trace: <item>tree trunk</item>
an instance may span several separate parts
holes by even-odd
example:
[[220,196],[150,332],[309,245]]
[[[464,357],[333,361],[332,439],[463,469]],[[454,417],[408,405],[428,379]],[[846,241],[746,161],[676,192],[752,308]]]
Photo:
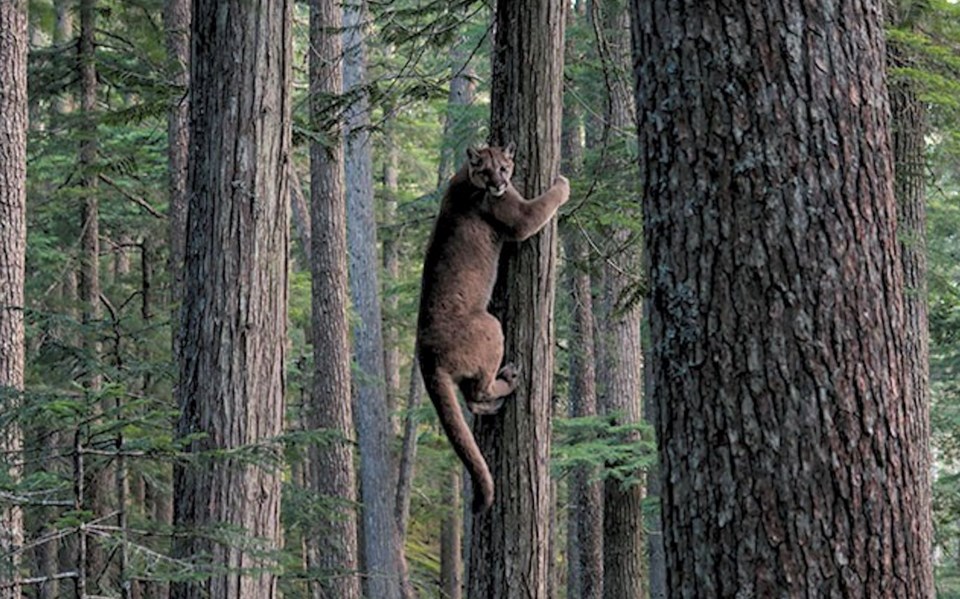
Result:
[[[520,244],[508,244],[503,252],[491,310],[503,323],[506,359],[521,368],[517,391],[497,415],[475,418],[474,433],[493,474],[497,496],[491,509],[473,517],[468,581],[470,597],[545,597],[547,588],[550,487],[549,461],[551,426],[549,421],[553,388],[553,314],[556,273],[556,225],[554,220],[532,239]],[[521,3],[502,0],[497,4],[491,104],[491,141],[496,144],[517,143],[515,186],[530,198],[552,185],[559,172],[562,101],[561,97],[565,3],[548,0],[533,0]]]
[[422,401],[423,385],[419,367],[415,358],[411,366],[411,371],[403,439],[400,459],[396,499],[396,518],[399,539],[405,539],[409,521],[412,486],[415,470],[419,418],[417,414]]
[[[74,0],[54,0],[55,20],[53,39],[54,44],[59,50],[63,50],[63,46],[73,43],[73,10]],[[74,103],[73,98],[70,93],[57,94],[52,104],[56,118],[72,112]]]
[[187,218],[187,180],[189,136],[189,94],[191,9],[190,0],[166,0],[163,17],[166,34],[166,48],[171,81],[177,88],[167,115],[168,149],[169,233],[171,292],[174,305],[179,305],[182,300]]
[[[4,88],[0,95],[0,413],[9,413],[19,408],[24,381],[25,354],[24,298],[26,233],[26,153],[28,118],[27,69],[27,0],[12,0],[0,3],[0,77]],[[20,578],[20,550],[24,540],[23,511],[17,504],[3,502],[0,506],[0,594],[3,599],[19,599],[21,588],[13,582]],[[5,423],[0,433],[0,451],[8,465],[4,474],[12,482],[17,482],[21,474],[23,439],[18,417]]]
[[[312,229],[310,209],[303,192],[301,180],[295,165],[291,162],[289,169],[291,194],[290,201],[294,228],[300,241],[300,245],[307,262],[306,267],[311,269],[312,235]],[[342,189],[342,179],[340,185]]]
[[[645,527],[647,543],[647,566],[648,588],[650,599],[666,599],[666,559],[663,540],[663,526],[660,508],[661,489],[659,466],[655,465],[647,470],[646,483],[647,502],[656,505],[656,509],[647,514]],[[658,426],[658,417],[656,404],[652,400],[651,395],[647,390],[644,395],[643,409],[644,413],[644,421],[656,430]]]
[[313,396],[307,415],[310,428],[335,433],[340,440],[311,448],[309,476],[312,490],[320,497],[332,500],[337,509],[308,539],[310,570],[320,575],[320,579],[311,583],[311,597],[318,599],[329,597],[360,598],[360,581],[358,575],[357,515],[354,506],[357,498],[354,462],[351,398],[348,308],[346,201],[344,191],[343,135],[340,123],[322,112],[321,98],[325,95],[339,96],[342,92],[340,28],[342,24],[341,10],[336,0],[312,0],[311,5],[310,30],[310,66],[311,108],[314,127],[327,132],[332,145],[311,144],[311,214],[312,332],[314,353]]
[[190,198],[181,343],[178,437],[192,437],[186,448],[192,459],[177,466],[175,477],[175,522],[185,536],[175,550],[180,559],[206,555],[214,567],[205,581],[174,584],[172,595],[177,598],[223,597],[267,599],[278,596],[275,555],[280,546],[281,448],[277,442],[283,425],[285,330],[287,314],[288,183],[286,168],[290,149],[291,1],[254,3],[238,0],[198,0],[194,2],[189,175]]
[[390,290],[398,282],[400,266],[399,250],[400,230],[397,220],[397,213],[399,181],[399,149],[395,132],[395,109],[388,105],[385,109],[383,133],[386,154],[383,167],[382,179],[384,199],[383,206],[382,229],[384,233],[382,241],[382,256],[384,276],[383,286],[385,301],[385,308],[383,322],[384,350],[383,355],[388,415],[392,432],[395,436],[399,431],[399,418],[397,414],[398,399],[400,395],[400,365],[399,336],[396,323],[399,317],[397,313],[399,302],[398,294]]
[[451,51],[451,79],[444,125],[440,160],[438,164],[438,187],[444,188],[447,180],[455,171],[466,150],[465,143],[469,137],[462,135],[466,129],[464,121],[466,107],[473,105],[476,88],[476,72],[469,64],[470,57],[466,51],[465,36],[461,35]]
[[651,382],[658,407],[669,596],[679,597],[784,596],[933,597],[927,441],[923,428],[927,412],[912,384],[914,363],[905,358],[904,278],[897,238],[880,0],[857,3],[762,2],[752,6],[633,0],[638,112],[650,296]]
[[[86,360],[83,386],[92,397],[100,393],[102,382],[100,367],[101,342],[97,324],[101,317],[100,301],[99,228],[99,207],[96,170],[97,152],[97,80],[95,59],[96,0],[79,0],[80,26],[79,55],[80,101],[82,116],[80,123],[79,168],[83,199],[80,218],[81,228],[81,248],[79,297],[82,308],[83,346]],[[111,488],[111,470],[101,461],[89,460],[86,466],[88,480],[84,507],[97,517],[107,514],[107,489]],[[107,556],[101,543],[91,537],[87,545],[86,564],[78,563],[76,567],[86,569],[89,591],[97,594],[98,584],[107,567]],[[91,403],[92,409],[99,411],[101,407]]]
[[355,414],[360,455],[360,481],[363,509],[363,552],[366,571],[366,595],[386,599],[400,597],[400,551],[395,522],[395,495],[391,486],[396,470],[391,466],[390,441],[392,435],[384,386],[383,342],[378,277],[377,245],[369,129],[369,100],[366,88],[365,24],[367,16],[365,0],[344,4],[344,52],[343,65],[345,93],[352,95],[353,101],[347,110],[345,160],[350,292],[357,318],[353,333],[353,342],[359,374],[354,380]]
[[[604,557],[603,538],[604,497],[602,483],[595,480],[597,472],[592,468],[578,467],[571,474],[569,485],[570,521],[568,532],[570,541],[576,548],[568,557],[568,598],[598,599],[603,596]],[[594,324],[590,274],[587,269],[588,254],[581,230],[570,227],[565,230],[565,241],[568,275],[568,288],[572,293],[571,303],[573,308],[570,361],[570,410],[573,417],[596,416],[597,404],[594,340]]]
[[[571,294],[572,319],[569,372],[570,380],[570,417],[596,416],[597,412],[596,356],[594,334],[595,326],[588,246],[579,222],[575,220],[562,229],[566,259],[567,287]],[[595,479],[596,470],[578,466],[568,480],[569,495],[567,568],[567,598],[600,599],[603,591],[603,485]],[[578,100],[571,99],[564,104],[562,140],[564,168],[573,177],[579,176],[583,169],[582,114]],[[575,50],[571,37],[567,36],[566,52],[569,60]],[[576,10],[569,10],[567,17],[567,27],[574,25]]]
[[[925,105],[920,99],[915,84],[908,80],[895,80],[890,83],[891,122],[894,170],[894,191],[897,208],[897,232],[904,276],[905,341],[904,352],[906,383],[912,391],[912,405],[907,405],[909,437],[922,447],[926,447],[930,438],[929,340],[928,313],[926,229],[926,208]],[[929,473],[929,455],[923,451],[913,451],[911,469],[915,472]],[[905,49],[888,41],[887,52],[888,63],[900,67]],[[932,504],[931,489],[927,480],[918,504],[928,509]],[[930,520],[922,522],[926,527],[921,534],[930,542],[933,537]],[[896,26],[897,22],[887,17]]]
[[444,505],[448,510],[445,514],[441,527],[440,581],[442,599],[461,599],[463,584],[463,564],[461,551],[463,519],[463,512],[461,506],[461,491],[462,482],[460,474],[462,467],[458,464],[451,474],[444,491]]

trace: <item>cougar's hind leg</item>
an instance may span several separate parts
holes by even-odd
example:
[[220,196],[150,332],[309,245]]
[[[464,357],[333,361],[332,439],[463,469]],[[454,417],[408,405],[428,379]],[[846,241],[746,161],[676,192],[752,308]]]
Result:
[[503,356],[503,335],[501,326],[498,320],[488,313],[483,313],[475,322],[477,343],[473,346],[477,349],[478,365],[478,376],[473,379],[465,380],[461,386],[468,408],[475,414],[494,414],[502,407],[505,397],[511,394],[516,387],[517,371],[512,365],[500,366]]

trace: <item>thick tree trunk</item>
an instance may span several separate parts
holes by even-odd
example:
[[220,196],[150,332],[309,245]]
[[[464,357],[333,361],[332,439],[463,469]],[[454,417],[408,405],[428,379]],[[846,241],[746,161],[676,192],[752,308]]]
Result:
[[339,96],[342,92],[340,28],[342,24],[341,8],[335,0],[312,0],[310,23],[310,83],[314,126],[327,132],[332,145],[311,144],[311,215],[312,331],[314,354],[312,401],[307,413],[309,427],[334,432],[340,440],[310,448],[310,488],[320,497],[331,500],[337,508],[308,539],[309,568],[321,578],[311,583],[311,597],[318,599],[329,597],[360,598],[360,580],[358,574],[357,516],[354,506],[357,498],[354,462],[351,398],[348,308],[346,199],[344,189],[343,133],[339,122],[322,113],[321,98],[325,95]]
[[[27,68],[27,0],[11,0],[0,3],[0,126],[0,413],[8,413],[19,408],[24,381],[25,354],[24,298],[26,234],[26,151],[28,120]],[[19,505],[3,502],[0,507],[0,596],[4,599],[19,599],[21,588],[13,582],[20,578],[20,549],[24,541],[23,512]],[[23,439],[18,417],[6,422],[0,432],[0,453],[7,464],[4,475],[14,482],[20,478],[22,457]]]
[[357,317],[353,333],[353,343],[359,374],[354,380],[355,417],[360,455],[360,481],[363,509],[363,550],[365,569],[365,589],[368,596],[389,599],[400,597],[400,549],[395,522],[395,495],[388,481],[395,480],[389,445],[392,435],[384,386],[383,344],[378,276],[377,244],[369,129],[369,101],[366,89],[365,25],[367,12],[365,0],[357,0],[344,5],[344,55],[343,62],[345,92],[355,99],[347,110],[345,161],[350,291]]
[[[493,474],[497,496],[491,509],[473,517],[467,596],[476,597],[544,598],[547,589],[550,494],[550,416],[553,387],[553,314],[556,273],[556,225],[554,220],[530,240],[504,248],[492,305],[494,314],[502,321],[505,339],[505,360],[515,363],[520,369],[518,389],[496,416],[475,418],[474,432]],[[518,145],[514,185],[530,198],[550,187],[559,173],[562,101],[561,96],[563,61],[564,3],[547,0],[534,0],[522,3],[500,0],[497,9],[491,104],[491,142],[501,146],[513,140]]]
[[198,0],[194,1],[189,179],[190,198],[181,343],[178,436],[195,436],[186,447],[193,459],[178,466],[175,477],[175,521],[186,537],[175,547],[178,558],[206,555],[214,567],[205,581],[173,585],[174,598],[222,597],[267,599],[278,596],[274,555],[280,545],[280,448],[276,437],[282,433],[287,285],[288,195],[286,169],[290,148],[291,1],[253,3],[240,0]]
[[929,487],[925,408],[913,387],[905,336],[904,279],[897,239],[880,0],[857,3],[762,2],[752,6],[633,0],[638,112],[650,296],[651,380],[658,407],[669,596],[680,597],[785,596],[932,597]]

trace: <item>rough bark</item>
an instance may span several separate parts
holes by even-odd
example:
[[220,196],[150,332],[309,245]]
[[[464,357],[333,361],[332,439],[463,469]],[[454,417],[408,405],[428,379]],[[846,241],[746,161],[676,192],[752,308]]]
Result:
[[[27,4],[26,0],[13,0],[0,3],[0,120],[0,413],[7,413],[19,407],[24,380],[24,296],[26,233],[26,147],[28,122],[27,57],[28,51]],[[24,541],[23,512],[19,505],[4,502],[0,507],[0,586],[0,596],[4,599],[19,599],[21,588],[13,582],[20,578],[20,549]],[[3,456],[5,474],[13,483],[20,479],[23,441],[18,418],[5,423],[0,433],[0,452]]]
[[[922,447],[927,447],[930,437],[929,345],[926,240],[926,166],[925,149],[926,111],[915,84],[908,80],[892,80],[889,89],[890,96],[894,178],[894,191],[897,208],[897,233],[904,276],[905,343],[903,352],[906,383],[912,392],[912,405],[907,405],[909,438]],[[930,456],[924,451],[913,451],[910,455],[914,460],[910,467],[913,472],[928,472]],[[899,67],[905,50],[890,42],[887,49],[888,63]],[[924,494],[918,497],[918,504],[924,510],[931,506],[932,499],[928,481],[921,490]],[[925,521],[922,535],[930,543],[933,537],[930,521]],[[898,12],[890,9],[887,21],[897,25],[894,15]]]
[[632,0],[643,200],[650,293],[651,379],[658,410],[669,596],[679,597],[788,596],[933,597],[927,441],[922,430],[926,411],[913,388],[905,339],[904,278],[897,238],[880,0],[857,3],[762,2],[752,5]]
[[369,100],[366,88],[365,24],[367,12],[365,0],[357,0],[343,5],[344,53],[343,61],[344,91],[354,99],[346,112],[345,168],[346,184],[350,293],[357,319],[353,331],[353,347],[359,373],[354,380],[355,417],[360,455],[360,481],[363,509],[363,552],[365,568],[365,591],[368,596],[392,599],[400,595],[400,546],[396,536],[394,494],[388,481],[393,480],[396,471],[392,465],[389,445],[392,434],[384,385],[383,340],[378,276],[377,241],[374,205],[369,122]]
[[[551,428],[549,420],[553,388],[553,314],[556,273],[556,224],[554,220],[532,239],[503,249],[491,310],[503,323],[506,359],[520,367],[518,390],[497,415],[476,418],[473,430],[492,472],[497,495],[491,509],[473,517],[467,595],[471,597],[545,597],[547,588],[550,493],[549,453]],[[497,4],[491,104],[491,142],[495,145],[517,142],[515,186],[529,198],[551,186],[560,170],[561,99],[565,3],[542,0],[519,3],[502,0]]]
[[308,540],[309,569],[321,578],[311,583],[311,597],[318,599],[329,597],[360,598],[360,582],[358,571],[357,516],[354,506],[357,498],[354,462],[351,398],[348,308],[346,201],[344,187],[343,133],[339,121],[322,114],[321,95],[341,95],[343,80],[340,66],[341,40],[338,34],[342,24],[341,10],[336,0],[312,0],[311,5],[310,32],[310,68],[311,104],[314,126],[326,131],[333,143],[327,147],[316,142],[311,144],[311,228],[312,318],[314,357],[312,401],[307,417],[310,428],[327,430],[339,437],[338,441],[311,448],[309,477],[312,490],[320,497],[332,499],[337,509]]
[[178,541],[175,554],[184,560],[206,556],[215,567],[204,581],[174,584],[173,598],[227,597],[267,599],[278,596],[274,554],[280,545],[280,447],[275,438],[282,432],[287,284],[288,213],[287,166],[290,146],[291,2],[272,0],[268,2],[197,0],[193,3],[190,142],[188,184],[190,192],[181,341],[178,436],[199,435],[188,443],[187,450],[192,459],[177,466],[175,474],[175,523],[186,536]]

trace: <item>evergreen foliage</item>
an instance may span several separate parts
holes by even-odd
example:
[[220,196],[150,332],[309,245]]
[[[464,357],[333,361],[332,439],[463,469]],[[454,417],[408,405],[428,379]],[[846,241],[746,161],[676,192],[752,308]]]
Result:
[[[84,326],[77,293],[83,197],[77,155],[83,117],[72,98],[78,93],[77,37],[53,43],[59,0],[32,0],[29,7],[32,32],[28,74],[31,123],[28,152],[27,335],[26,391],[20,409],[0,414],[0,429],[17,422],[24,430],[24,455],[4,458],[24,465],[23,477],[12,481],[0,467],[0,502],[20,502],[27,512],[22,578],[79,571],[78,534],[97,537],[112,559],[99,584],[105,594],[117,594],[125,581],[146,587],[208,576],[214,564],[170,559],[174,534],[211,534],[239,543],[252,543],[241,530],[175,531],[168,519],[172,496],[172,464],[187,458],[180,450],[190,439],[174,440],[176,363],[171,353],[171,317],[179,308],[172,303],[167,241],[166,110],[187,92],[174,84],[164,44],[163,0],[99,0],[96,58],[100,86],[96,115],[101,239],[102,319]],[[492,18],[488,2],[425,0],[371,0],[370,91],[375,174],[384,171],[383,127],[388,120],[400,147],[397,215],[389,223],[381,212],[379,227],[399,241],[399,276],[385,280],[382,293],[399,299],[382,317],[395,329],[404,380],[411,371],[421,258],[445,184],[436,177],[444,151],[460,166],[466,146],[485,143],[488,132]],[[934,507],[941,597],[960,596],[960,160],[960,4],[942,0],[907,2],[899,25],[888,34],[908,58],[891,69],[891,76],[916,81],[932,118],[928,143],[928,245],[933,426],[937,472]],[[604,263],[620,269],[623,246],[640,243],[642,224],[635,185],[638,154],[635,130],[611,129],[607,92],[611,79],[633,80],[605,55],[610,24],[599,13],[578,15],[570,27],[564,94],[580,109],[586,148],[582,175],[571,180],[573,194],[560,219],[589,242],[589,261],[563,265],[600,274]],[[332,574],[308,571],[302,552],[303,537],[329,508],[329,498],[313,496],[302,482],[308,446],[331,441],[329,432],[303,428],[311,368],[309,252],[295,241],[290,269],[287,423],[282,460],[262,447],[243,447],[230,455],[283,469],[284,554],[275,557],[285,597],[307,597],[309,579]],[[656,462],[656,442],[650,425],[620,425],[611,415],[568,419],[566,380],[571,327],[568,290],[558,290],[556,399],[554,412],[553,473],[560,482],[574,466],[597,466],[598,477],[635,486]],[[416,410],[418,452],[405,548],[413,584],[423,597],[438,596],[440,520],[458,507],[444,504],[444,485],[458,463],[441,433],[433,409],[428,404]],[[310,123],[307,94],[307,4],[301,1],[294,10],[293,167],[307,182],[309,141],[323,140],[324,123]],[[449,81],[463,72],[472,72],[477,99],[469,106],[448,106]],[[636,305],[647,289],[641,273],[630,271],[631,285],[615,300],[615,311]],[[95,511],[82,500],[80,486],[106,480],[106,511]],[[325,119],[338,120],[352,97],[328,98]],[[61,570],[44,572],[39,557],[45,549],[60,553]],[[81,340],[92,335],[102,342],[101,354],[93,356]],[[81,384],[93,372],[105,382],[95,393]],[[375,188],[379,207],[387,193],[380,179]],[[221,454],[194,456],[215,465]],[[118,503],[117,473],[127,501]],[[75,583],[70,575],[58,581],[62,590]],[[627,238],[615,241],[611,232],[627,230]],[[407,417],[404,400],[396,415]],[[34,585],[25,596],[38,596]]]

